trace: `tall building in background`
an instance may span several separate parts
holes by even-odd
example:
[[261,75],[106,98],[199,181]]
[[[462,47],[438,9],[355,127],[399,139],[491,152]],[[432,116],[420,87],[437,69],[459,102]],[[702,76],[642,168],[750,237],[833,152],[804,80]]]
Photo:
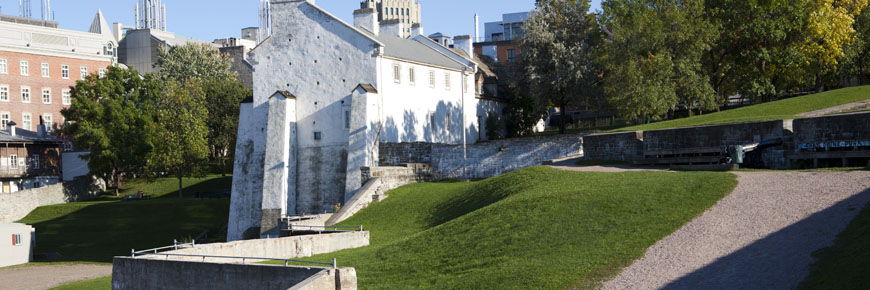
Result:
[[[496,61],[506,65],[514,63],[521,53],[515,44],[515,41],[523,37],[524,33],[524,23],[530,16],[532,12],[521,12],[517,13],[503,14],[503,21],[485,23],[485,32],[482,39],[477,39],[474,41],[481,41],[474,44],[475,52],[490,57]],[[474,20],[477,21],[477,16]]]
[[272,28],[271,15],[271,0],[259,0],[259,26],[257,30],[256,42],[257,44],[261,43],[271,35]]
[[403,24],[403,37],[407,38],[411,36],[413,25],[421,25],[422,21],[421,15],[421,2],[413,0],[365,0],[360,3],[360,8],[364,9],[368,8],[373,9],[378,12],[378,21],[382,24],[387,24],[396,20]]
[[167,31],[166,22],[166,6],[161,2],[164,0],[138,0],[135,7],[135,13],[136,29],[152,29],[162,31]]

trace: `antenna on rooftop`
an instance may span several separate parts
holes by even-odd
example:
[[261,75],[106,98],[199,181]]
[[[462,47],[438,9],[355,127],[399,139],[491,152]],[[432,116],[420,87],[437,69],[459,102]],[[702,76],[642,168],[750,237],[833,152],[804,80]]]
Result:
[[166,6],[162,2],[162,0],[138,0],[135,6],[136,29],[150,29],[166,31]]
[[51,20],[51,15],[50,0],[42,0],[42,20]]
[[30,0],[19,0],[19,16],[23,18],[32,18],[31,2]]

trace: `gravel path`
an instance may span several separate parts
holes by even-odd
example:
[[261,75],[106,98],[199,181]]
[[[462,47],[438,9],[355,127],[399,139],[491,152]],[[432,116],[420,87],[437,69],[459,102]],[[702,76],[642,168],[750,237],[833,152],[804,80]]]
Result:
[[739,184],[735,191],[706,212],[649,248],[644,256],[626,269],[614,279],[605,283],[605,289],[793,289],[807,276],[809,267],[814,261],[812,254],[815,250],[833,245],[834,239],[870,200],[870,172],[737,172]]
[[582,172],[618,172],[641,171],[667,171],[669,168],[651,167],[638,167],[622,165],[603,165],[591,166],[577,165],[579,158],[570,159],[556,162],[548,166],[554,168],[564,170]]
[[862,101],[856,102],[842,105],[819,110],[798,114],[798,116],[805,117],[817,117],[829,115],[849,111],[870,108],[870,100],[866,100]]
[[112,274],[112,265],[80,264],[75,265],[67,264],[61,265],[34,265],[16,266],[5,268],[0,268],[0,289],[37,290],[48,289],[78,281],[98,278],[108,276]]

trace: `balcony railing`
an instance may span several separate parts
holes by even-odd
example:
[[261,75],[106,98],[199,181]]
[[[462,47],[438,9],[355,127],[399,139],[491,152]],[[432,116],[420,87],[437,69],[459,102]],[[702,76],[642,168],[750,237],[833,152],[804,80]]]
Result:
[[28,165],[21,165],[14,167],[7,165],[0,165],[0,177],[19,177],[26,176],[27,174],[35,169]]

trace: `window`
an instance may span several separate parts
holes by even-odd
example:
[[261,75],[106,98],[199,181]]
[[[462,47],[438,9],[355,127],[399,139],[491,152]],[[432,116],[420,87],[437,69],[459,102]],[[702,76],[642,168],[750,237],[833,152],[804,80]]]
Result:
[[9,156],[10,168],[13,169],[18,169],[18,159],[17,155],[13,154]]
[[71,95],[69,90],[68,89],[64,89],[62,93],[62,104],[65,105],[71,105]]
[[399,64],[394,64],[393,67],[393,73],[394,81],[397,83],[401,83],[401,68]]
[[104,78],[106,74],[106,69],[104,68],[100,68],[99,71],[99,78]]
[[450,73],[448,72],[449,73],[445,73],[445,90],[451,90]]
[[70,67],[67,65],[62,65],[62,78],[65,79],[69,79],[70,77]]
[[321,140],[322,138],[322,133],[320,132],[314,132],[314,140]]
[[53,128],[53,119],[51,114],[44,114],[43,116],[43,120],[44,124],[46,127],[46,132],[51,132]]
[[20,62],[20,72],[22,76],[28,76],[29,74],[29,65],[28,61],[23,60],[21,61]]
[[514,49],[508,49],[507,52],[507,62],[510,63],[514,63],[516,60],[516,50]]
[[8,112],[4,112],[0,113],[0,130],[6,130],[7,128],[7,123],[11,122],[10,121],[10,113]]
[[463,73],[462,78],[462,88],[464,93],[467,93],[468,91],[468,82],[467,78]]
[[412,67],[410,68],[409,69],[409,82],[411,85],[415,85],[416,80],[414,79],[416,78],[415,73],[415,69],[416,68]]
[[44,88],[42,91],[42,100],[44,104],[51,104],[51,89],[49,88]]
[[51,77],[50,76],[50,65],[47,63],[42,63],[41,66],[41,71],[42,77],[47,78]]
[[28,87],[22,87],[21,90],[21,98],[23,103],[30,103],[30,88]]
[[65,142],[64,145],[64,151],[66,151],[68,152],[73,150],[73,146],[71,142]]
[[8,67],[7,60],[4,58],[0,58],[0,74],[8,74]]
[[435,72],[434,70],[430,70],[429,75],[429,79],[430,87],[433,88],[434,88],[436,83],[435,78]]
[[0,86],[0,101],[5,102],[9,102],[9,87],[5,85],[4,86]]
[[21,234],[13,234],[12,237],[12,246],[19,246],[22,244],[21,239]]
[[84,80],[88,75],[88,68],[86,66],[82,66],[80,67],[81,79]]
[[40,169],[40,156],[37,154],[33,154],[32,157],[32,169]]
[[345,127],[346,129],[350,129],[351,125],[351,112],[349,111],[345,111]]
[[32,118],[30,113],[23,113],[22,116],[22,129],[29,130],[27,131],[32,131],[31,124],[32,126]]

